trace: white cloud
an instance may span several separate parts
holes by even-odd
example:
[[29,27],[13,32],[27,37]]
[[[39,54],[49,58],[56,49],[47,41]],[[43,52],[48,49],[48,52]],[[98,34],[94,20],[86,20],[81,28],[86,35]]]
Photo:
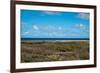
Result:
[[79,13],[78,16],[79,18],[84,19],[89,19],[90,16],[89,13]]
[[62,14],[60,12],[52,11],[44,11],[43,13],[50,15],[57,15]]
[[25,31],[25,34],[29,34],[28,30],[26,33]]
[[62,30],[62,27],[58,27],[59,30]]
[[79,24],[79,25],[80,28],[84,28],[84,25],[83,24]]
[[78,24],[74,27],[81,29],[85,29],[85,25],[83,24]]
[[27,35],[31,32],[25,31],[27,32],[23,32],[22,35]]
[[33,25],[33,29],[35,30],[39,30],[39,27],[35,25]]

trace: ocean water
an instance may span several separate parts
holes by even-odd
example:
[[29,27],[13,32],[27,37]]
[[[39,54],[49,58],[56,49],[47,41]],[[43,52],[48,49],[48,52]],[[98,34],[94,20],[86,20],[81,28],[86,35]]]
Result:
[[21,40],[89,40],[89,38],[21,38]]

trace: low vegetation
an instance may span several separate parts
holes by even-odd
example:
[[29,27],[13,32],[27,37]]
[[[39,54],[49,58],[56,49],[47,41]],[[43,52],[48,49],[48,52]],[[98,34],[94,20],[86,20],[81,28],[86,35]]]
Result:
[[21,42],[21,62],[39,62],[54,61],[60,61],[75,60],[85,60],[89,59],[89,41],[57,41],[49,40],[45,41],[47,40],[44,41],[40,40],[42,41],[38,40],[28,41],[25,40]]

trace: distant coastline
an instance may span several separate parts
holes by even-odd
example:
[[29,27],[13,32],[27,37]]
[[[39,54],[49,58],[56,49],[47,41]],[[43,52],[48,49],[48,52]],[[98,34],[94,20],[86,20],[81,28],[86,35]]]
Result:
[[89,40],[89,38],[21,38],[21,40]]

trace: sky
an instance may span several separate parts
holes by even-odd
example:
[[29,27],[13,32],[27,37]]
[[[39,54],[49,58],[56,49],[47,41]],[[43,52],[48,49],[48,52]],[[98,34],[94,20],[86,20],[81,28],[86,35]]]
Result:
[[90,15],[89,13],[75,12],[64,12],[48,11],[44,11],[28,10],[21,10],[21,38],[89,38],[89,30],[90,18],[89,20]]

